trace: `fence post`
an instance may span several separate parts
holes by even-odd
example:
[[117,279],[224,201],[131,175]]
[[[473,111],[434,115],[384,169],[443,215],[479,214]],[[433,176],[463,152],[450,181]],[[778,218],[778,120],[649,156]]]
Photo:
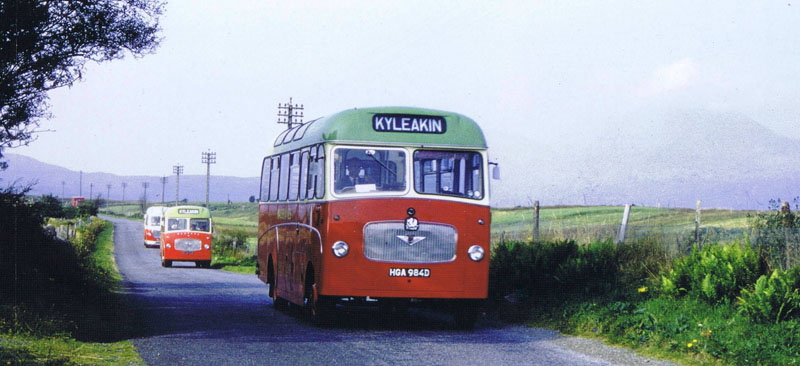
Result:
[[537,199],[534,203],[534,217],[533,236],[533,240],[538,242],[539,238],[539,215],[540,205],[538,200]]
[[624,209],[622,221],[620,228],[620,230],[617,242],[618,244],[624,242],[626,233],[626,230],[629,218],[630,210],[632,205],[630,204],[626,204]]
[[696,217],[695,238],[695,242],[698,246],[699,249],[700,245],[700,236],[701,214],[701,201],[697,199],[696,212]]

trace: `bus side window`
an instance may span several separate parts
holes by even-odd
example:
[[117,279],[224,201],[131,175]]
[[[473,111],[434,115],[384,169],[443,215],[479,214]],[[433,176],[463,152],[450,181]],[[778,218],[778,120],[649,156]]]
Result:
[[260,193],[260,201],[267,201],[269,198],[270,174],[271,172],[271,157],[266,157],[263,161],[262,167],[262,171]]
[[319,144],[317,151],[317,168],[315,173],[316,187],[316,198],[323,198],[325,190],[325,161],[324,146]]
[[286,201],[288,197],[289,175],[289,167],[290,169],[289,160],[289,154],[287,153],[280,156],[280,173],[278,199],[280,201]]
[[300,163],[299,152],[293,152],[290,156],[290,168],[289,179],[288,196],[288,200],[293,201],[298,199],[298,195],[300,178]]
[[300,170],[299,195],[301,200],[307,198],[308,188],[308,177],[309,155],[309,151],[303,151],[300,158]]
[[276,201],[278,198],[279,169],[279,161],[278,157],[272,157],[271,160],[270,188],[269,193],[270,193],[269,200],[272,201]]
[[316,160],[316,155],[317,151],[315,147],[310,150],[309,156],[310,160],[309,164],[309,168],[307,172],[307,198],[312,199],[314,198],[316,179],[315,173],[318,168],[318,163]]

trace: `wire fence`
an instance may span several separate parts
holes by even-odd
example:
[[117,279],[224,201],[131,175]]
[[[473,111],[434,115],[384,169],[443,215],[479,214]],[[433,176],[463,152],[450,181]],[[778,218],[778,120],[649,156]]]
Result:
[[[761,253],[770,263],[773,268],[785,269],[800,265],[800,228],[771,229],[767,228],[731,228],[712,226],[703,226],[696,228],[684,224],[682,225],[630,225],[625,228],[624,242],[649,241],[659,243],[664,247],[669,255],[675,257],[689,254],[694,246],[701,248],[708,245],[736,243],[747,245]],[[572,240],[581,244],[610,240],[619,243],[621,224],[606,224],[565,226],[542,226],[538,232],[534,232],[530,223],[517,223],[497,226],[492,228],[492,244],[507,241],[545,241]]]

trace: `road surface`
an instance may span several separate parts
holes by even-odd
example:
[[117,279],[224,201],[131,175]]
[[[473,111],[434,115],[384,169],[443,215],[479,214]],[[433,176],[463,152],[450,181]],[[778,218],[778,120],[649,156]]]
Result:
[[147,365],[361,365],[466,365],[644,365],[670,365],[664,362],[640,357],[627,350],[606,346],[597,341],[559,336],[556,331],[498,324],[480,319],[473,331],[455,330],[450,316],[429,311],[412,311],[400,324],[388,328],[378,324],[375,308],[339,309],[340,322],[330,327],[315,327],[297,310],[276,311],[266,293],[268,288],[253,275],[236,274],[217,270],[195,268],[193,263],[174,263],[172,268],[161,268],[158,249],[146,249],[143,245],[142,223],[123,219],[106,218],[114,223],[115,259],[124,280],[124,291],[129,294],[132,309],[141,323],[136,338],[131,340]]

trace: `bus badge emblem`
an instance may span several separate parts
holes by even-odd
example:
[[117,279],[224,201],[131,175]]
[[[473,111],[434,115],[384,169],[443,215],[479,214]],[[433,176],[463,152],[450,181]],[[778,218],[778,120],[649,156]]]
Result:
[[417,231],[419,227],[419,224],[417,219],[413,217],[408,217],[405,221],[405,230],[408,231]]
[[400,239],[402,241],[406,243],[410,246],[412,246],[417,243],[425,239],[427,237],[422,236],[404,235],[397,235],[396,237]]

